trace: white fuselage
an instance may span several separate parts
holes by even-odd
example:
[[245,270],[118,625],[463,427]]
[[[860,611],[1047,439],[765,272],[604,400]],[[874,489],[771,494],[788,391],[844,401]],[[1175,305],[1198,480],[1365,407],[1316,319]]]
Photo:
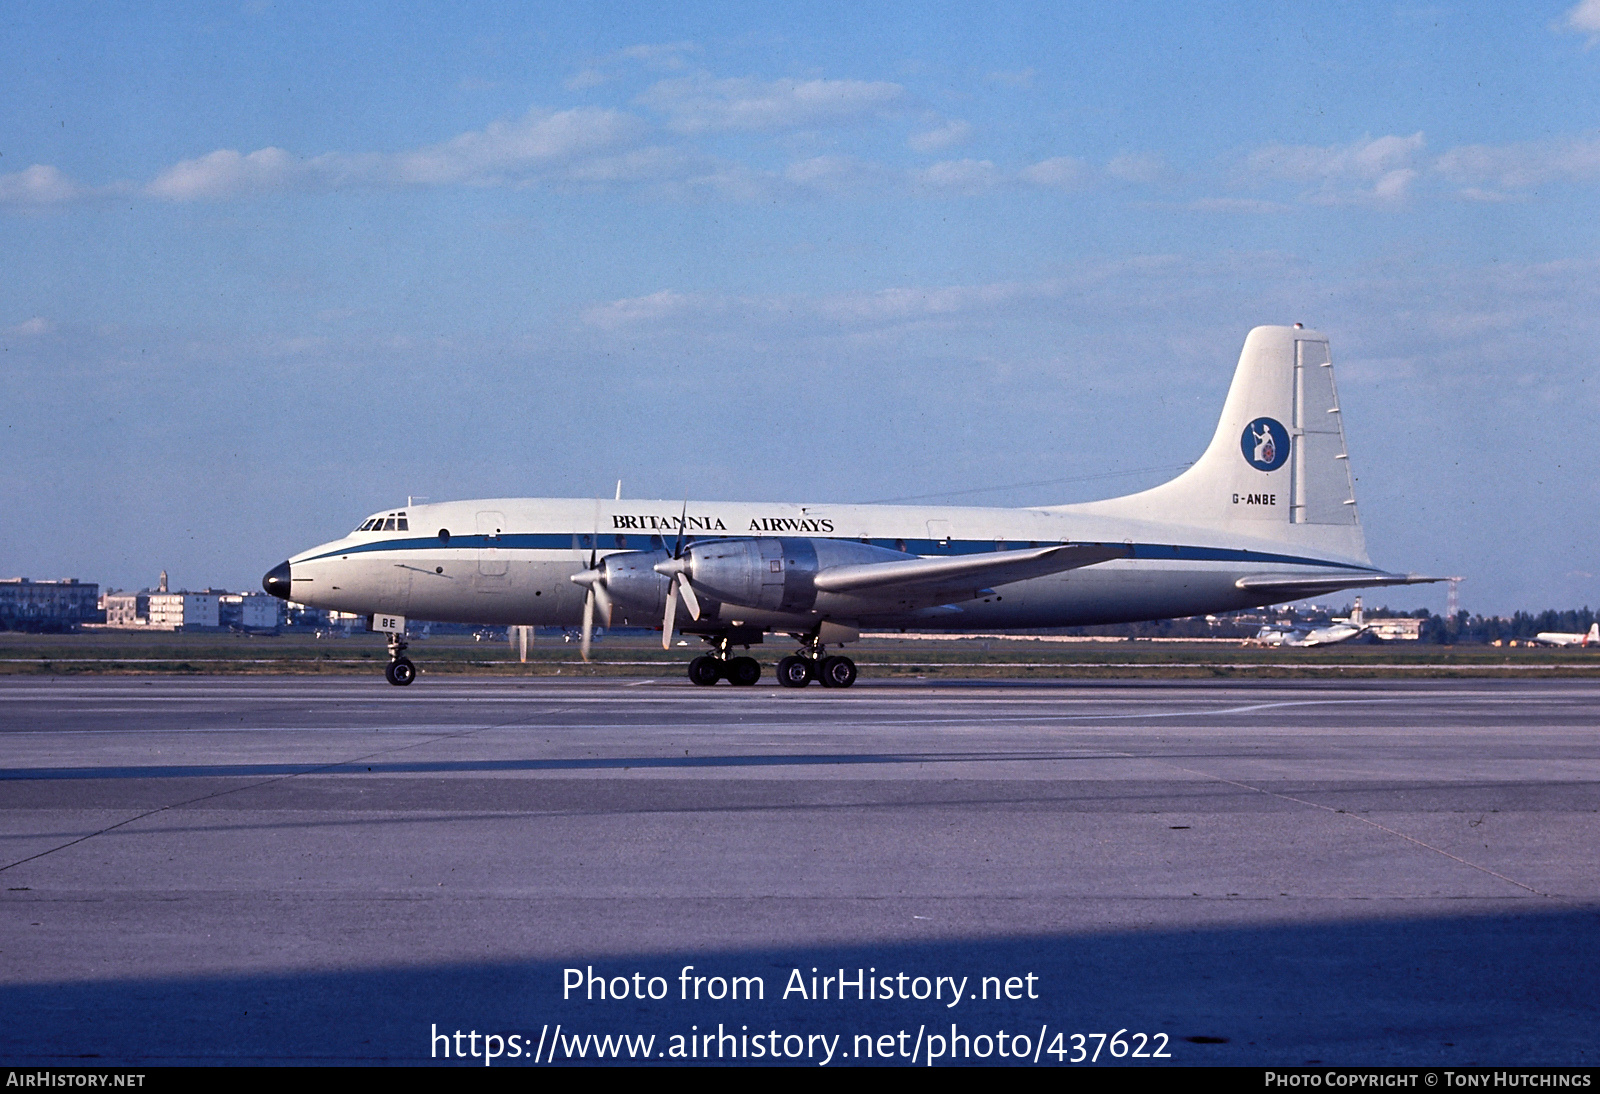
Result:
[[[954,604],[900,611],[821,595],[805,613],[788,614],[721,605],[722,621],[779,630],[807,629],[824,619],[855,626],[943,629],[1056,627],[1182,616],[1254,606],[1272,598],[1235,587],[1240,577],[1264,575],[1363,576],[1378,573],[1365,558],[1309,551],[1270,538],[1097,515],[1098,503],[1035,509],[965,508],[558,499],[497,499],[412,506],[404,510],[408,531],[359,531],[291,557],[292,601],[333,610],[467,623],[576,626],[582,616],[584,591],[570,579],[609,553],[673,549],[680,515],[686,514],[687,535],[698,540],[731,537],[795,537],[860,541],[925,557],[991,552],[1068,542],[1130,545],[1132,557],[982,590],[987,594]],[[660,602],[616,605],[610,625],[661,626]]]

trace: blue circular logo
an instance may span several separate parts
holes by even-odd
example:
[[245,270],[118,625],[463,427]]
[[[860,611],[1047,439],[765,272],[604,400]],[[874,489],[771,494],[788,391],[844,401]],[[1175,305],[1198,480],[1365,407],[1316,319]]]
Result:
[[1269,417],[1261,417],[1247,424],[1241,438],[1242,451],[1246,460],[1252,467],[1265,472],[1275,471],[1287,461],[1290,449],[1290,439],[1287,431],[1281,423]]

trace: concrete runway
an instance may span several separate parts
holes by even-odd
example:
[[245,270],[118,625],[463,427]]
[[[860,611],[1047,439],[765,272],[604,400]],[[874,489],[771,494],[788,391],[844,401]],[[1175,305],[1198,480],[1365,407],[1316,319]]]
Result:
[[[9,1063],[426,1062],[439,1056],[433,1032],[497,1033],[507,1067],[574,1051],[589,1033],[655,1035],[650,1062],[671,1063],[672,1036],[760,1032],[788,1062],[822,1063],[823,1038],[839,1035],[831,1064],[926,1061],[937,1035],[962,1062],[1018,1063],[1014,1057],[960,1058],[960,1037],[1024,1034],[1039,1063],[1072,1062],[1078,1033],[1144,1033],[1180,1064],[1593,1064],[1600,1056],[1600,762],[1595,683],[1557,681],[871,682],[840,692],[779,690],[695,687],[681,681],[424,678],[404,691],[375,678],[0,678],[0,1052]],[[895,999],[783,996],[813,970],[890,978]],[[590,968],[643,994],[658,975],[665,999],[563,999],[565,968]],[[761,976],[764,1000],[681,1000],[682,984]]]

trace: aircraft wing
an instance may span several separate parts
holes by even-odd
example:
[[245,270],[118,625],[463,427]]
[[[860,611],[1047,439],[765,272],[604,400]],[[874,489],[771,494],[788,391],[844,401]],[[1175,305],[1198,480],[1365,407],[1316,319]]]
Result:
[[1274,574],[1242,577],[1235,582],[1236,587],[1245,591],[1270,595],[1274,602],[1296,600],[1347,589],[1431,583],[1450,579],[1412,574],[1389,574],[1352,574],[1323,576],[1307,575]]
[[968,600],[987,587],[1034,578],[1131,556],[1132,548],[1122,545],[1065,545],[951,557],[936,557],[833,567],[818,573],[813,582],[819,591],[850,594],[876,599],[961,597]]

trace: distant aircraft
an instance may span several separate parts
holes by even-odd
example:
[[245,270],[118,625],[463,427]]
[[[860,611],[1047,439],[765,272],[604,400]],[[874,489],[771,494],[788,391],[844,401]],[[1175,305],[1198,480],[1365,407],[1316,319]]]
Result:
[[417,671],[405,652],[405,618],[510,625],[581,626],[586,658],[594,626],[659,626],[667,648],[676,632],[701,637],[712,649],[689,663],[688,675],[696,684],[754,684],[763,671],[756,659],[732,651],[786,633],[800,648],[777,663],[779,683],[848,688],[858,675],[853,661],[828,650],[858,639],[862,628],[966,631],[1104,624],[1224,612],[1356,589],[1442,580],[1381,570],[1370,563],[1358,517],[1326,337],[1297,325],[1255,328],[1247,337],[1214,437],[1200,459],[1176,479],[1137,494],[1096,502],[1026,508],[508,498],[410,506],[374,514],[343,538],[304,551],[273,568],[262,581],[267,593],[306,605],[372,616],[372,628],[389,634],[389,682],[409,685]]
[[1342,643],[1371,632],[1365,620],[1361,600],[1358,596],[1351,614],[1348,618],[1335,618],[1330,625],[1322,627],[1263,626],[1254,638],[1256,642],[1273,646],[1310,647]]
[[1581,647],[1600,646],[1600,622],[1592,625],[1587,633],[1540,632],[1532,640],[1540,644],[1560,647],[1577,646]]

